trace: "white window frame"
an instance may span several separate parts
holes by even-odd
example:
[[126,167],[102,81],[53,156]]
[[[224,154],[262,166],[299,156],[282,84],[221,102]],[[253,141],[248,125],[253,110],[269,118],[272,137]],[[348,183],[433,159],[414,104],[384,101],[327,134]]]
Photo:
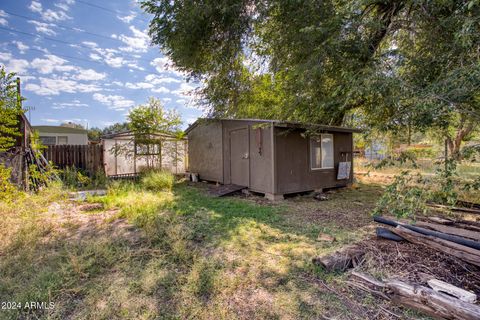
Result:
[[317,170],[329,170],[334,169],[334,159],[333,162],[333,166],[329,167],[323,167],[322,154],[324,151],[324,147],[322,142],[324,136],[330,136],[332,140],[332,157],[335,149],[334,144],[334,135],[330,133],[326,134],[320,134],[320,159],[321,167],[313,167],[314,164],[312,160],[312,151],[313,153],[312,142],[314,141],[318,143],[318,139],[314,138],[311,137],[309,141],[309,154],[310,170],[316,171]]

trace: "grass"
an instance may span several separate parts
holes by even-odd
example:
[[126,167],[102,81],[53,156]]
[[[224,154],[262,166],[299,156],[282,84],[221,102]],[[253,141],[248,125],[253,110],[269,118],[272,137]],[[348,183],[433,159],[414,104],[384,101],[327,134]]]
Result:
[[[343,319],[352,317],[351,311],[339,296],[326,289],[318,280],[341,287],[342,275],[328,274],[311,264],[311,257],[328,252],[365,236],[370,219],[369,212],[380,192],[378,187],[365,185],[332,193],[329,201],[319,202],[307,197],[293,198],[278,206],[263,202],[257,203],[257,198],[211,198],[199,189],[178,182],[171,190],[152,192],[140,184],[114,183],[105,197],[90,197],[86,201],[103,203],[105,210],[100,212],[79,212],[78,207],[63,200],[61,194],[23,199],[8,208],[8,224],[2,223],[2,231],[8,232],[0,244],[0,301],[46,301],[55,303],[55,308],[47,310],[1,310],[0,318],[93,319],[281,319],[318,318],[322,315]],[[319,230],[334,235],[339,241],[333,244],[324,244],[315,240]],[[24,202],[21,215],[12,209]]]

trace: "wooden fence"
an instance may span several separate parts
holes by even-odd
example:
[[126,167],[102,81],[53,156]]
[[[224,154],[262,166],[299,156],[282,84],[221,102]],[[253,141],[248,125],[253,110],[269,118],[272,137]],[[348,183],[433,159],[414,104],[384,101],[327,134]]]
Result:
[[103,145],[52,145],[44,149],[43,153],[46,159],[53,162],[58,168],[74,167],[85,170],[91,173],[99,171],[104,171],[103,154]]

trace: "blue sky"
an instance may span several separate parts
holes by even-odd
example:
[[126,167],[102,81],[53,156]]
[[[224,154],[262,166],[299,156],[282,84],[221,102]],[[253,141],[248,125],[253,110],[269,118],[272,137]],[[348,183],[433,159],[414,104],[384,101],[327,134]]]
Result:
[[103,127],[116,122],[124,121],[129,109],[136,105],[145,103],[150,96],[160,98],[168,109],[176,109],[181,115],[185,125],[192,122],[203,113],[193,105],[193,89],[198,85],[187,81],[183,74],[173,68],[171,61],[161,53],[159,47],[152,47],[147,32],[149,17],[134,0],[99,1],[93,0],[50,0],[46,1],[2,0],[0,4],[0,64],[5,66],[8,72],[15,72],[22,78],[22,94],[26,99],[24,107],[35,107],[30,116],[33,125],[45,124],[56,125],[69,120],[90,127]]

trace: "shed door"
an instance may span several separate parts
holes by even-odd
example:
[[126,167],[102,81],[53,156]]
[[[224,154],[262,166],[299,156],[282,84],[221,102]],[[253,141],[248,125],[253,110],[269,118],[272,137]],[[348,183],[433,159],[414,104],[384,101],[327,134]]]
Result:
[[230,131],[230,167],[231,183],[242,186],[249,186],[249,152],[248,131],[247,127],[240,129]]

